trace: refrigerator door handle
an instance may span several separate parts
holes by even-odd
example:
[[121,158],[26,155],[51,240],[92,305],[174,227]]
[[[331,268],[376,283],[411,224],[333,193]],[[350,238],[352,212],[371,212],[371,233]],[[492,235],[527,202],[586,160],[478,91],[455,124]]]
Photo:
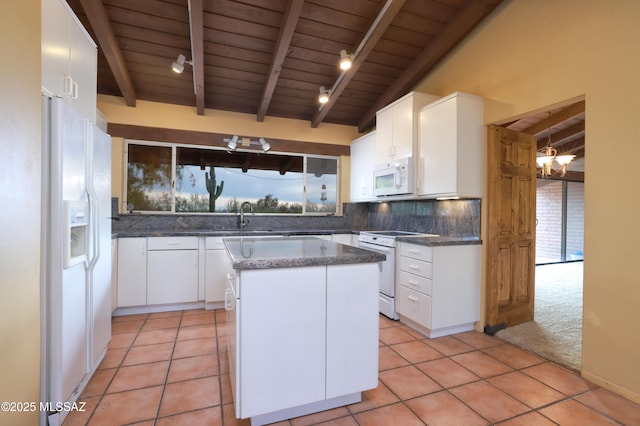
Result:
[[99,232],[98,219],[99,221],[98,209],[96,205],[96,196],[88,186],[87,191],[89,203],[89,215],[90,219],[89,221],[91,245],[92,249],[91,257],[87,264],[87,269],[92,269],[100,257],[100,248],[98,230]]

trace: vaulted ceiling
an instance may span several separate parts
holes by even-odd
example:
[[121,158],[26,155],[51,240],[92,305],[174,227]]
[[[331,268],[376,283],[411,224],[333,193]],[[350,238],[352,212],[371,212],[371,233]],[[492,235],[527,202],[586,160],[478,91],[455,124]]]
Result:
[[[69,4],[98,45],[98,93],[123,97],[127,105],[134,107],[139,100],[194,106],[194,114],[204,114],[205,108],[254,114],[260,122],[269,116],[307,120],[312,128],[324,123],[353,125],[364,131],[375,125],[375,112],[406,93],[503,0],[68,0]],[[351,69],[343,72],[337,66],[341,49],[355,55]],[[182,74],[172,73],[171,64],[182,53],[194,66],[187,64]],[[329,102],[320,107],[317,99],[321,85],[332,90]]]
[[[550,145],[557,150],[558,155],[567,154],[572,154],[576,155],[575,159],[569,164],[567,173],[563,180],[584,181],[585,137],[585,101],[578,101],[571,104],[532,114],[518,120],[504,124],[503,127],[536,136],[538,151]],[[562,177],[557,175],[552,178],[558,179]]]

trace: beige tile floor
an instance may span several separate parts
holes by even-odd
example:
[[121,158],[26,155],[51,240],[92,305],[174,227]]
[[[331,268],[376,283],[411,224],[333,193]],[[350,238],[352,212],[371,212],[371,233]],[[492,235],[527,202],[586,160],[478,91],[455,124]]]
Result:
[[[279,423],[283,425],[389,426],[432,425],[640,425],[640,406],[611,392],[585,381],[578,375],[494,337],[474,332],[470,332],[434,339],[428,339],[396,321],[380,316],[379,387],[364,393],[362,402]],[[63,425],[249,425],[249,420],[235,420],[229,381],[224,311],[192,310],[118,317],[113,319],[112,339],[105,358],[79,400],[86,402],[86,412],[72,412]]]

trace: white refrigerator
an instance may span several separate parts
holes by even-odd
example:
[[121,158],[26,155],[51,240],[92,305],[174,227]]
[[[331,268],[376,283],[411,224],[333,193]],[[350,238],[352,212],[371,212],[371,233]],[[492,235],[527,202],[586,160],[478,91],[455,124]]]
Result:
[[42,283],[42,331],[41,402],[50,404],[49,412],[41,414],[40,424],[60,424],[67,413],[55,410],[56,404],[75,402],[105,354],[111,335],[111,138],[79,113],[66,101],[60,98],[43,95],[43,126],[42,263],[41,267]]

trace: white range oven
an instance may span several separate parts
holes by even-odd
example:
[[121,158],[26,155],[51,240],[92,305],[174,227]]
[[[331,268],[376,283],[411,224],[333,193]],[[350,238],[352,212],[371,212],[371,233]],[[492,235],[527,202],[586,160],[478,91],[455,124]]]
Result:
[[380,290],[379,299],[379,312],[394,320],[400,319],[395,310],[395,249],[397,236],[416,236],[427,235],[419,233],[400,231],[361,231],[358,237],[358,247],[369,250],[385,254],[387,260],[380,262],[379,285]]

